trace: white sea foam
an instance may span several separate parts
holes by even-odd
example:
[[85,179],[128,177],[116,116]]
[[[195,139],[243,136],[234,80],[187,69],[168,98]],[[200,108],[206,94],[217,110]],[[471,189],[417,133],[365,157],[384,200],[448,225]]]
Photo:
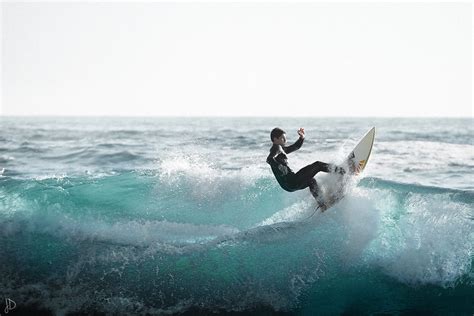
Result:
[[380,228],[379,222],[380,220],[380,214],[369,192],[365,190],[356,188],[336,205],[334,218],[342,228],[345,240],[340,246],[340,257],[346,265],[353,265],[358,262],[360,262],[359,258],[374,239],[376,238]]
[[[387,189],[371,189],[360,187],[354,189],[340,202],[324,213],[318,213],[317,217],[312,218],[321,240],[332,241],[329,251],[346,266],[356,266],[364,263],[380,267],[388,275],[406,284],[433,284],[441,286],[453,286],[460,278],[471,270],[471,261],[474,254],[474,235],[473,210],[470,204],[453,201],[450,194],[426,194],[410,193],[404,194]],[[301,201],[276,213],[264,221],[259,225],[270,225],[280,222],[300,220],[308,213],[309,202]]]
[[381,228],[370,252],[369,261],[381,266],[388,274],[403,282],[411,284],[424,284],[428,283],[445,286],[451,286],[457,281],[459,277],[471,270],[471,259],[474,253],[474,226],[470,218],[472,210],[469,205],[452,201],[448,194],[432,194],[428,195],[412,193],[408,193],[402,202],[394,200],[394,196],[374,192],[374,197],[379,199],[378,204],[382,213],[381,222]]
[[218,168],[202,155],[195,154],[191,155],[178,155],[163,159],[159,166],[159,177],[166,186],[187,186],[193,197],[197,199],[209,199],[218,196],[222,196],[230,193],[237,195],[240,190],[253,186],[258,179],[268,175],[268,172],[261,171],[263,170],[255,165],[250,165],[244,168],[231,170]]
[[60,174],[49,174],[39,175],[33,178],[38,181],[39,181],[51,179],[60,181],[61,180],[65,179],[67,176],[67,174],[64,173]]

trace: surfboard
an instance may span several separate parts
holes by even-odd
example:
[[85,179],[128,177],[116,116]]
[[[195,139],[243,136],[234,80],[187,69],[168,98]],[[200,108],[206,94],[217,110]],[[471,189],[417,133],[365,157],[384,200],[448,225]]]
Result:
[[349,181],[348,177],[354,177],[359,176],[364,170],[371,154],[375,138],[375,127],[372,127],[362,138],[355,147],[350,153],[345,160],[342,165],[348,169],[346,174],[343,178],[341,182],[341,186],[332,194],[330,194],[332,198],[325,199],[324,203],[326,207],[322,210],[324,211],[331,207],[342,199],[347,193],[347,184],[351,181]]
[[346,163],[348,164],[350,173],[352,175],[358,175],[363,172],[370,156],[375,138],[375,127],[373,127],[365,134],[346,159]]

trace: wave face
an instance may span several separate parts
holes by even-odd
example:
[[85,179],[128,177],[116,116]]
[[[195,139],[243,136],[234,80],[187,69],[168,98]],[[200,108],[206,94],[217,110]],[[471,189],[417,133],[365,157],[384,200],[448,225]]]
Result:
[[[16,129],[28,137],[11,136],[10,130],[2,137],[0,147],[16,149],[1,152],[3,174],[0,178],[0,294],[15,301],[18,313],[41,312],[58,315],[103,313],[112,315],[240,312],[245,313],[334,314],[471,314],[474,309],[474,255],[474,192],[472,188],[472,151],[472,144],[455,142],[442,144],[435,140],[431,143],[416,133],[408,142],[423,142],[424,146],[412,148],[420,152],[448,149],[454,161],[438,174],[427,175],[428,165],[439,164],[438,158],[426,157],[418,170],[414,161],[403,182],[402,171],[378,159],[388,156],[398,167],[407,149],[399,149],[400,137],[381,137],[381,145],[374,152],[365,174],[339,204],[324,213],[314,212],[316,205],[308,190],[288,193],[279,188],[264,162],[269,145],[251,140],[253,124],[233,135],[239,125],[229,131],[226,140],[216,140],[204,132],[215,123],[223,133],[229,124],[212,122],[202,129],[196,124],[193,137],[211,146],[198,149],[189,135],[149,145],[154,148],[145,152],[141,142],[131,140],[158,132],[147,122],[111,133],[107,130],[94,131],[93,126],[81,122],[72,130],[44,123]],[[310,149],[319,148],[322,157],[331,153],[335,162],[352,140],[335,138],[324,144],[304,144]],[[96,135],[98,144],[82,148],[81,140],[68,148],[66,138],[81,133]],[[300,153],[291,154],[290,161],[296,167],[305,163],[303,156],[315,156],[303,147]],[[317,175],[319,184],[328,189],[337,180],[331,175]],[[435,185],[441,180],[450,185]],[[175,130],[185,129],[181,123]],[[45,170],[37,170],[41,162]],[[224,148],[219,153],[214,146]]]

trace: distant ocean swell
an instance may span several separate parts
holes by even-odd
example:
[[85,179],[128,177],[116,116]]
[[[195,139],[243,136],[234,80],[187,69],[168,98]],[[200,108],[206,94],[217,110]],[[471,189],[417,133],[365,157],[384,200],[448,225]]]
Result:
[[[284,193],[269,174],[256,167],[219,170],[193,156],[161,161],[157,170],[117,171],[101,175],[81,175],[27,178],[0,175],[0,255],[0,293],[16,301],[19,311],[49,311],[56,314],[101,312],[109,314],[154,314],[206,312],[286,312],[306,314],[391,313],[471,314],[474,309],[474,268],[474,191],[403,183],[370,177],[359,182],[349,196],[329,212],[313,214],[315,205],[308,192]],[[325,176],[320,181],[331,184],[331,176]]]

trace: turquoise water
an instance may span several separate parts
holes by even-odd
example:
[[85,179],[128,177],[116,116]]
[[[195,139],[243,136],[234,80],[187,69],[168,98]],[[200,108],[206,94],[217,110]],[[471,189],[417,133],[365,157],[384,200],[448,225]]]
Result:
[[[474,237],[474,123],[473,119],[231,118],[22,118],[0,117],[0,296],[16,301],[18,314],[41,312],[59,315],[101,313],[112,315],[229,312],[268,314],[278,312],[297,315],[330,314],[444,314],[472,315],[474,308],[474,278],[473,259]],[[316,160],[339,163],[370,126],[377,126],[376,143],[366,170],[345,199],[329,211],[312,215],[316,205],[308,190],[289,193],[279,187],[265,161],[270,146],[269,132],[276,125],[287,130],[289,142],[296,140],[298,127],[305,127],[307,136],[302,148],[289,156],[291,166],[296,170]],[[317,174],[318,182],[329,190],[337,180],[331,175]]]

